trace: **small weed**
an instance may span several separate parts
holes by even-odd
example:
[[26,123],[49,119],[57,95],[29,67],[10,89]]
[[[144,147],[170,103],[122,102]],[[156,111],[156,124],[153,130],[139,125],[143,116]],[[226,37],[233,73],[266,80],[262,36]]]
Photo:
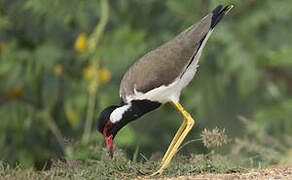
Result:
[[204,129],[200,136],[201,136],[202,141],[205,147],[209,148],[214,147],[220,147],[228,143],[229,141],[227,135],[225,133],[225,129],[220,130],[220,129],[216,127],[216,128],[211,131],[206,129]]

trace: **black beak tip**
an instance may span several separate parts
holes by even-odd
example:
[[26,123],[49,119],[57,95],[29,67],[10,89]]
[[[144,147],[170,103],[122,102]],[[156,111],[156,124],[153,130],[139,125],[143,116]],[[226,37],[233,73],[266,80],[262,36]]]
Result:
[[113,147],[110,147],[109,150],[109,155],[112,159],[113,157]]

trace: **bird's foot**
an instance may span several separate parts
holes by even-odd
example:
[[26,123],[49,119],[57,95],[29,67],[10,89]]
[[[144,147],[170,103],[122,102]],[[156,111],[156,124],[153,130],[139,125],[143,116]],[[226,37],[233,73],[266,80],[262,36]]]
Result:
[[162,168],[159,169],[159,170],[155,172],[150,175],[151,177],[154,176],[161,175],[163,173],[164,169]]

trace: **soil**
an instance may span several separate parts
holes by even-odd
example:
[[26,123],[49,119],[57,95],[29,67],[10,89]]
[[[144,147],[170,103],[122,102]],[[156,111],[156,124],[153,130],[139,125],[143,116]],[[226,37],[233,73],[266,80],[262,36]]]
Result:
[[292,180],[292,164],[288,164],[290,165],[282,165],[272,166],[267,168],[261,169],[251,169],[247,172],[238,173],[224,174],[200,174],[193,176],[185,176],[173,178],[162,178],[161,180],[189,180],[234,180],[243,179],[248,180],[253,179],[264,180],[273,179],[288,180]]

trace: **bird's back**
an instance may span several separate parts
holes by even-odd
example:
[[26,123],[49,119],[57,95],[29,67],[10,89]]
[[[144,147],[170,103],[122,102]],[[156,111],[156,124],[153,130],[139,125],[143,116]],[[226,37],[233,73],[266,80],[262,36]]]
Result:
[[177,36],[173,39],[162,45],[158,48],[149,52],[133,64],[130,68],[125,74],[121,82],[120,91],[120,96],[123,98],[134,93],[134,87],[137,91],[145,93],[153,89],[162,85],[167,85],[171,83],[178,77],[181,75],[191,59],[191,57],[194,52],[198,47],[201,39],[206,35],[210,28],[212,14],[209,14],[201,20],[184,31]]
[[[225,14],[226,15],[233,6],[227,6],[221,10],[222,6],[219,6],[198,22],[194,24],[171,40],[162,45],[156,49],[149,52],[133,64],[125,74],[121,82],[120,89],[120,97],[126,102],[128,97],[135,96],[135,90],[142,93],[146,93],[156,88],[169,85],[184,74],[187,67],[195,60],[196,64],[199,58],[201,49],[202,49],[206,41],[212,30]],[[196,53],[199,53],[198,57]]]

